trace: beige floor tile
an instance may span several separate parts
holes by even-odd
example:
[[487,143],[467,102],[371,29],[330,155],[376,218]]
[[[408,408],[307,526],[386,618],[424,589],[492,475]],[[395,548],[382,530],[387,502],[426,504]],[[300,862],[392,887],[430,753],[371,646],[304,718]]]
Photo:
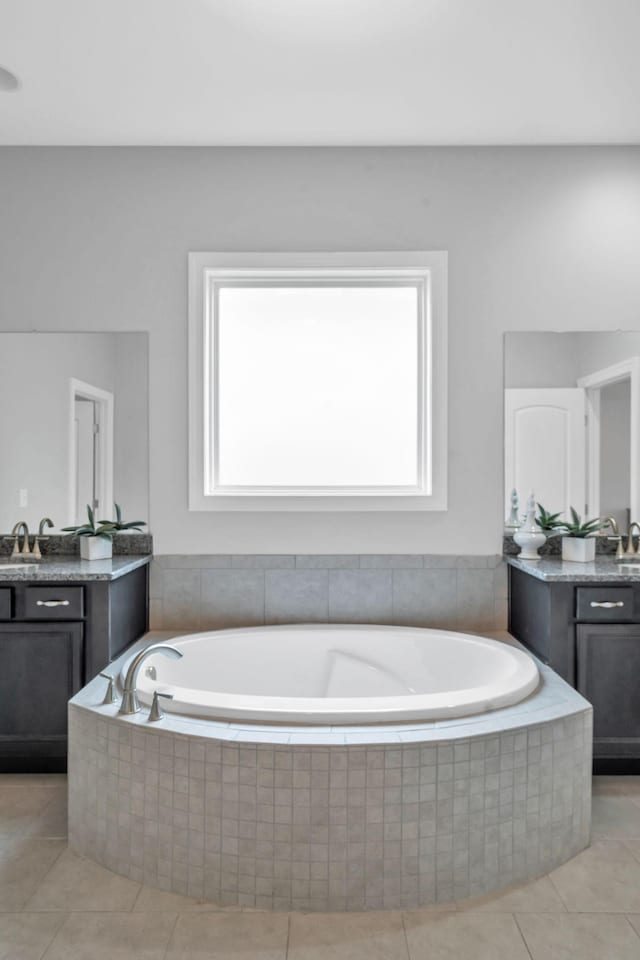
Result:
[[640,837],[632,838],[634,837],[626,837],[622,842],[636,860],[640,862]]
[[612,861],[590,857],[588,852],[579,855],[550,874],[550,878],[569,912],[602,913],[633,913],[640,912],[640,864],[636,862]]
[[412,914],[405,915],[405,926],[411,960],[498,960],[530,960],[529,954],[513,917],[509,914],[458,913],[434,914],[418,917]]
[[66,789],[62,787],[23,787],[13,786],[0,790],[0,835],[19,835],[24,836],[43,835],[43,828],[46,824],[46,811],[52,803],[66,797]]
[[147,886],[142,886],[134,906],[134,912],[159,912],[172,911],[177,913],[197,911],[202,912],[210,912],[223,910],[228,912],[239,911],[241,907],[222,907],[210,901],[187,897],[180,894],[160,890]]
[[68,833],[67,823],[68,801],[66,789],[55,790],[50,802],[30,826],[30,836],[45,836],[55,838],[66,838]]
[[77,856],[67,849],[51,869],[28,902],[27,909],[37,911],[127,911],[132,909],[140,888],[140,884],[119,876],[89,860]]
[[640,936],[640,915],[628,915],[627,919],[633,927],[639,938]]
[[636,802],[635,798],[628,795],[595,795],[592,802],[592,831],[611,837],[640,836],[640,804]]
[[367,914],[348,913],[342,914],[291,914],[288,960],[407,960],[408,955],[401,914],[393,912],[374,912]]
[[275,913],[192,913],[180,915],[166,954],[166,960],[250,960],[285,960],[288,926],[288,915]]
[[594,796],[618,796],[622,795],[633,796],[640,798],[640,776],[594,776],[592,782],[592,788]]
[[0,774],[0,791],[6,787],[47,787],[66,786],[67,782],[67,774]]
[[459,911],[470,912],[480,911],[485,912],[507,913],[520,912],[564,912],[565,908],[556,890],[548,877],[543,877],[528,883],[509,887],[502,891],[480,897],[459,901],[457,905]]
[[[631,862],[635,859],[633,851],[630,845],[634,843],[633,837],[626,841],[621,839],[600,838],[593,838],[590,846],[578,856],[586,860],[626,861]],[[640,838],[637,838],[636,842],[640,854]]]
[[41,960],[42,956],[58,930],[65,919],[66,914],[48,914],[9,913],[0,915],[0,960]]
[[533,960],[637,960],[640,956],[640,940],[625,916],[618,915],[568,914],[530,914],[515,916]]
[[58,932],[46,954],[46,960],[163,960],[168,942],[175,924],[175,914],[168,913],[161,916],[157,914],[105,913],[80,913],[70,915]]
[[11,837],[0,839],[0,911],[17,911],[23,907],[66,847],[66,841],[39,838]]

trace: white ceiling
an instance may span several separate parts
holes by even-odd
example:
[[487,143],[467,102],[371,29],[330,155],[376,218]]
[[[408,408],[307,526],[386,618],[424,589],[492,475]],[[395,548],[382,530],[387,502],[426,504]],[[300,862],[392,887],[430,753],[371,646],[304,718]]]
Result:
[[21,87],[15,92],[0,92],[0,144],[193,144],[316,145],[640,143],[640,0],[101,0],[0,0],[0,65],[17,74]]

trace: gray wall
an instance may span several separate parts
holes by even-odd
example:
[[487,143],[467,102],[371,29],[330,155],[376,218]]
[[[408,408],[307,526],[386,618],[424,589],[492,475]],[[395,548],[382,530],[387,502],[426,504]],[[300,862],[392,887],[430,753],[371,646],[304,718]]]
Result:
[[[502,525],[502,381],[503,333],[508,330],[636,328],[640,315],[640,148],[159,149],[117,148],[3,148],[0,154],[0,324],[3,329],[150,330],[150,432],[151,517],[159,553],[228,552],[493,554],[499,551]],[[194,514],[187,511],[186,268],[188,250],[311,250],[443,249],[449,251],[450,359],[449,508],[447,513],[319,514]]]

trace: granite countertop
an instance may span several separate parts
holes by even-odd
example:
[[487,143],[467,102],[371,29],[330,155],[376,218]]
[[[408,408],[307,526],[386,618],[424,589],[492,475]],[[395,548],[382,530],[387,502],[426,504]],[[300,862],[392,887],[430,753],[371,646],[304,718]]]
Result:
[[593,562],[581,563],[563,561],[559,556],[544,556],[538,561],[524,560],[511,556],[506,558],[509,565],[545,582],[586,582],[591,583],[640,582],[640,561],[633,564],[616,562],[613,556],[597,556]]
[[151,554],[143,555],[121,555],[105,560],[83,560],[79,557],[65,556],[46,558],[37,563],[26,563],[12,564],[8,558],[0,561],[0,582],[18,581],[41,582],[67,582],[112,581],[150,562]]

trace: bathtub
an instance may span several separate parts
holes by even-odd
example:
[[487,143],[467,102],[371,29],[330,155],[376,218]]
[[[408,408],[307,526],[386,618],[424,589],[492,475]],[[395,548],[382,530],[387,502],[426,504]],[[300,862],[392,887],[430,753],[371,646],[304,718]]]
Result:
[[172,693],[173,700],[164,701],[167,711],[199,717],[262,722],[314,724],[370,724],[414,720],[435,721],[480,714],[516,704],[531,694],[539,684],[539,672],[534,660],[520,649],[495,640],[441,630],[377,625],[327,625],[321,624],[229,629],[175,637],[170,642],[184,654],[182,660],[172,660],[159,653],[150,656],[143,666],[138,679],[139,700],[150,705],[154,690]]
[[558,676],[509,643],[442,631],[399,627],[316,625],[226,630],[195,635],[153,634],[141,639],[111,665],[110,672],[121,677],[133,655],[155,640],[177,645],[185,655],[177,662],[155,654],[143,663],[139,676],[141,700],[148,702],[155,686],[176,696],[162,720],[150,723],[147,710],[120,716],[118,703],[105,703],[105,678],[96,676],[69,704],[69,841],[71,850],[137,882],[227,906],[280,910],[330,911],[416,908],[481,895],[547,873],[580,851],[590,842],[592,713],[590,705]]

